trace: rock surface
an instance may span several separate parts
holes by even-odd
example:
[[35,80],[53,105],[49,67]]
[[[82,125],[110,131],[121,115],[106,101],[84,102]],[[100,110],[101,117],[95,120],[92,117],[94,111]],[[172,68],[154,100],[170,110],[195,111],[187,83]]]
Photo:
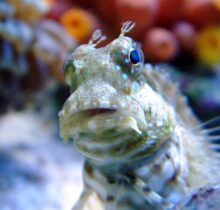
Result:
[[71,144],[63,144],[62,140],[55,136],[51,130],[54,130],[48,124],[48,122],[43,122],[40,116],[28,112],[24,113],[11,113],[0,118],[0,210],[69,210],[71,208],[78,198],[82,189],[81,173],[82,165],[82,157],[73,152],[77,150],[75,150]]
[[220,210],[220,185],[218,186],[207,186],[199,189],[190,195],[183,199],[182,200],[174,209],[175,210]]

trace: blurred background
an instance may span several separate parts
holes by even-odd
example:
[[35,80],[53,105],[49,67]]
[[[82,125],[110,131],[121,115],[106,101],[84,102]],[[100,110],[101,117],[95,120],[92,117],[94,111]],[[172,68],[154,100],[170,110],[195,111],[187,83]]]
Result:
[[108,38],[103,44],[103,46],[119,35],[121,26],[124,21],[132,20],[136,23],[136,27],[129,35],[141,43],[146,62],[162,66],[171,76],[181,90],[187,97],[188,102],[201,121],[220,115],[220,0],[67,0],[0,0],[0,7],[0,210],[69,210],[76,200],[82,188],[81,176],[82,158],[73,148],[72,143],[64,145],[59,136],[58,113],[69,94],[69,87],[65,84],[62,71],[63,61],[70,51],[74,50],[79,45],[88,42],[95,29],[100,28]]

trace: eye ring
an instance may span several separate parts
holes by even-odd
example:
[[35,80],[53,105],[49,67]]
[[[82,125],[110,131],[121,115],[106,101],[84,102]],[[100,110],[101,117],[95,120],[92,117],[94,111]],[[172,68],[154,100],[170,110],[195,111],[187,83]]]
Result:
[[129,52],[128,57],[131,64],[136,65],[143,64],[144,62],[144,57],[143,53],[141,49],[141,45],[138,43],[134,43],[133,47],[129,50]]

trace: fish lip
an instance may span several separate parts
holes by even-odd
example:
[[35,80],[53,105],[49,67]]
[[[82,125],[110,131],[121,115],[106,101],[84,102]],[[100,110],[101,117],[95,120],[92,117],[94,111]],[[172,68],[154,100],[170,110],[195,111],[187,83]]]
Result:
[[[82,114],[84,116],[88,116],[85,118],[89,119],[96,116],[105,115],[103,114],[109,115],[114,114],[120,110],[122,110],[119,107],[115,106],[95,106],[89,106],[81,109],[75,109],[75,108],[71,110],[71,108],[66,110],[64,109],[61,110],[58,115],[59,115],[59,118],[63,121],[68,121],[74,118],[78,115],[76,114]],[[92,113],[93,111],[94,113],[94,114]]]
[[118,109],[114,107],[107,107],[109,108],[105,107],[93,107],[95,108],[90,108],[79,111],[79,112],[87,114],[89,117],[93,117],[98,115],[107,114],[111,114],[115,113]]
[[[121,109],[115,106],[111,106],[113,107],[87,107],[83,109],[76,110],[69,112],[71,113],[68,117],[68,118],[72,118],[76,116],[77,114],[81,114],[85,116],[87,116],[88,119],[93,117],[102,115],[106,114],[109,115],[114,114],[114,113],[119,111]],[[64,116],[64,113],[66,112],[61,112],[60,111],[59,116]]]

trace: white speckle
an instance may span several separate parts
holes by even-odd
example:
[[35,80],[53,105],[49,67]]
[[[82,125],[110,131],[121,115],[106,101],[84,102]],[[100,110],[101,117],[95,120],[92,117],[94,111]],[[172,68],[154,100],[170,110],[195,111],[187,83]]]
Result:
[[164,121],[160,120],[156,122],[156,125],[159,127],[163,126],[163,122]]
[[163,164],[162,173],[165,180],[169,180],[174,174],[174,166],[170,160],[168,160]]
[[123,74],[122,77],[124,80],[127,80],[128,78],[127,74]]
[[123,108],[125,108],[127,105],[125,101],[123,99],[120,103],[120,107]]
[[138,112],[138,108],[137,107],[133,107],[133,112],[136,113]]
[[121,67],[118,65],[116,65],[116,70],[119,71],[121,70]]
[[148,133],[148,135],[151,135],[149,136],[153,135],[153,131],[149,130]]
[[58,115],[60,118],[63,114],[64,116],[64,110],[60,110],[62,111],[59,111]]
[[100,102],[101,101],[97,100],[93,102],[93,106],[96,107],[100,107]]
[[[154,127],[153,126],[153,124],[151,123],[147,123],[147,127],[150,128]],[[150,132],[150,131],[149,130],[149,132]]]
[[73,61],[73,65],[77,68],[82,68],[84,63],[83,60],[77,59]]
[[175,168],[177,168],[179,166],[180,160],[180,156],[179,152],[178,152],[176,147],[173,145],[172,147],[171,145],[170,151],[169,151],[171,156],[173,157],[173,163]]
[[164,184],[164,180],[160,178],[162,177],[161,176],[153,175],[148,181],[148,186],[149,184],[150,188],[157,192],[158,192],[163,188]]
[[145,167],[142,167],[138,169],[137,168],[136,174],[137,172],[138,177],[142,177],[140,178],[145,179],[149,177],[151,173],[150,174],[150,170],[149,167],[143,166]]
[[76,112],[77,111],[76,104],[73,104],[71,107],[69,112],[72,113]]
[[109,101],[105,100],[106,101],[100,101],[100,107],[107,108],[111,105],[110,104]]
[[153,139],[156,139],[159,138],[155,135],[154,135],[149,136]]
[[82,102],[82,109],[85,109],[89,108],[90,104],[90,102],[86,100]]
[[[138,89],[139,85],[138,83],[134,82],[132,83],[132,87],[134,90]],[[140,95],[140,97],[143,97],[143,95]]]
[[97,128],[96,123],[93,121],[89,121],[88,123],[88,127],[90,130],[95,132]]
[[171,193],[167,199],[169,199],[167,200],[173,203],[177,203],[179,200],[180,202],[180,200],[182,197],[183,196],[182,193],[175,191],[176,192]]

